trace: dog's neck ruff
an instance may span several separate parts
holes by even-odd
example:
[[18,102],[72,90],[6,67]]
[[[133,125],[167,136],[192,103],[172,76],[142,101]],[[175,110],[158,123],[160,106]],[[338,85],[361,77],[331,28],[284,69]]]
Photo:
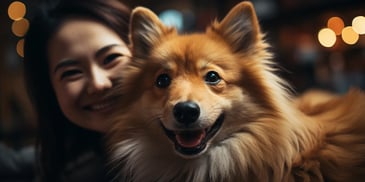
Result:
[[[119,181],[130,181],[137,182],[156,181],[160,182],[169,181],[182,181],[197,182],[208,181],[212,182],[225,181],[282,181],[284,177],[281,175],[277,176],[274,174],[283,174],[286,164],[271,164],[258,158],[257,155],[268,155],[274,151],[268,151],[268,154],[256,154],[254,149],[245,148],[248,150],[243,151],[237,147],[238,143],[245,134],[236,138],[232,138],[222,142],[218,145],[213,146],[209,146],[208,150],[202,155],[198,157],[190,159],[183,158],[174,152],[173,148],[169,145],[163,144],[159,145],[144,136],[140,138],[131,138],[123,141],[115,145],[116,149],[113,153],[112,161],[120,165],[118,173],[125,176],[119,176]],[[276,154],[271,156],[280,156],[277,153],[286,153],[279,150]],[[272,171],[268,175],[267,171]],[[277,161],[286,161],[284,159]],[[170,146],[171,148],[165,147]],[[286,156],[281,156],[283,158]]]

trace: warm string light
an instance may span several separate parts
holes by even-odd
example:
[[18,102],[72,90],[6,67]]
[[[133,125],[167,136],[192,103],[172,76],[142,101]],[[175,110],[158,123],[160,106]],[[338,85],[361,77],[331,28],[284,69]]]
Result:
[[352,25],[350,26],[346,26],[345,28],[345,24],[341,17],[337,17],[335,16],[328,19],[327,23],[327,27],[322,29],[318,32],[318,40],[321,45],[325,47],[333,47],[338,39],[337,36],[341,36],[343,42],[349,45],[353,45],[357,43],[359,39],[359,35],[365,35],[365,17],[363,16],[359,16],[355,17],[352,21]]
[[[22,38],[26,33],[29,27],[29,21],[24,17],[26,14],[26,6],[23,2],[17,1],[13,1],[8,7],[8,15],[11,20],[13,20],[13,22],[11,28],[12,31],[15,36]],[[24,39],[20,39],[22,40],[19,40],[16,46],[16,52],[17,52],[19,56],[23,57],[24,55],[23,56]]]

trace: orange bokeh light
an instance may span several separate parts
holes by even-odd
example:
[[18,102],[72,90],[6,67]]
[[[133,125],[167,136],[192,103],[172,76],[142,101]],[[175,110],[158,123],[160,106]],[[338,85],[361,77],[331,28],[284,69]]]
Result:
[[25,4],[19,1],[15,1],[11,3],[8,8],[8,14],[9,18],[16,21],[16,20],[20,20],[21,19],[25,16],[26,12],[26,8]]
[[342,32],[342,38],[345,43],[351,45],[356,44],[359,39],[359,35],[354,31],[353,27],[349,26],[347,27],[345,27]]
[[340,35],[341,34],[344,27],[344,21],[339,17],[332,17],[328,20],[327,25],[327,27],[331,29],[335,32],[336,35]]
[[25,35],[29,27],[29,21],[26,19],[24,18],[13,22],[12,25],[12,31],[16,36],[21,37]]
[[24,57],[24,39],[20,39],[22,40],[19,40],[16,46],[16,50],[18,54],[20,57]]

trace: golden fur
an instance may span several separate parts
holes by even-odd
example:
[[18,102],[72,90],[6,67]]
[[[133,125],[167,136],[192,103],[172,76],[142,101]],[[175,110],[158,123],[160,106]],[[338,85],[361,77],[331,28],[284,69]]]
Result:
[[[195,182],[208,181],[216,182],[225,181],[256,181],[260,182],[271,181],[277,182],[286,181],[363,181],[365,177],[365,94],[355,89],[343,96],[335,96],[330,94],[313,92],[294,100],[288,91],[286,82],[276,76],[271,53],[267,50],[269,46],[263,39],[252,4],[248,2],[242,2],[233,8],[223,20],[214,22],[204,33],[178,35],[175,29],[164,26],[150,10],[140,7],[133,11],[131,23],[131,39],[134,58],[124,71],[123,87],[119,90],[126,95],[119,112],[114,116],[115,124],[108,134],[112,165],[119,175],[120,181],[178,181],[191,181]],[[176,105],[187,101],[197,103],[200,109],[197,121],[188,126],[179,124],[174,114]],[[223,122],[217,133],[206,142],[206,146],[197,151],[195,143],[201,142],[198,137],[207,135],[198,127],[211,129],[223,118]],[[176,143],[169,139],[164,128],[182,139]],[[199,134],[190,133],[191,139],[179,133],[186,130],[199,130]],[[194,149],[192,153],[184,148]]]

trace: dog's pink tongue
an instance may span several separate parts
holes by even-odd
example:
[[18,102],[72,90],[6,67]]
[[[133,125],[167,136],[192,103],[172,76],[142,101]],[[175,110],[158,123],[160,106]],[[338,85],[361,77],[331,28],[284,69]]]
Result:
[[196,131],[182,132],[176,133],[176,139],[177,141],[182,147],[189,148],[195,147],[199,145],[202,141],[206,134],[205,130],[198,130],[200,131]]

